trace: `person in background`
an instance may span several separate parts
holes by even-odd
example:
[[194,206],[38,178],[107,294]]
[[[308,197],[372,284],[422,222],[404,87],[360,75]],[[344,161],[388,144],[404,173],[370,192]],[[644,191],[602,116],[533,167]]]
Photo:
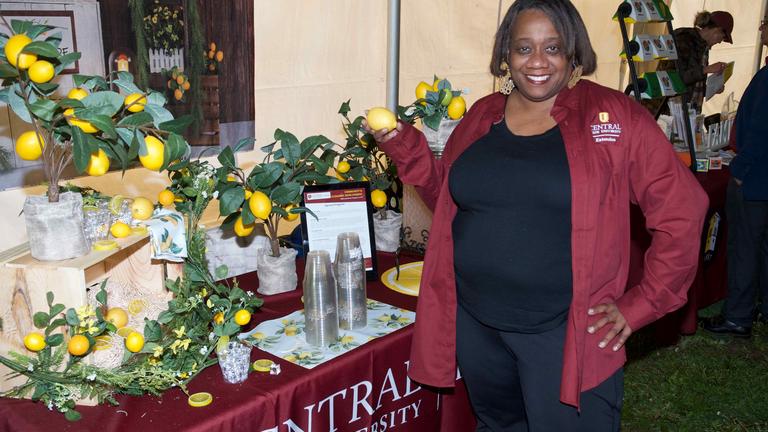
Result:
[[[722,42],[732,43],[731,35],[734,24],[733,16],[727,11],[718,11],[712,12],[702,11],[696,14],[693,27],[685,27],[674,29],[674,35],[679,59],[682,70],[677,70],[688,89],[687,94],[690,106],[695,107],[697,111],[701,112],[705,96],[707,75],[722,72],[727,65],[723,62],[709,63],[709,52],[711,47]],[[665,60],[659,63],[657,70],[664,70],[677,69],[677,61]]]
[[[517,0],[510,6],[497,32],[490,66],[491,74],[504,80],[501,90],[477,101],[450,136],[441,159],[435,160],[421,131],[399,121],[395,129],[374,131],[375,139],[396,164],[403,182],[415,185],[427,205],[435,211],[422,276],[409,368],[411,379],[434,387],[454,387],[457,361],[477,418],[477,431],[619,431],[623,393],[624,344],[631,333],[684,304],[688,288],[696,273],[702,224],[709,200],[694,177],[677,159],[668,140],[647,111],[624,94],[580,78],[595,71],[597,62],[582,18],[569,0]],[[627,290],[631,201],[640,205],[654,239],[645,257],[644,278]]]
[[[726,334],[741,337],[750,337],[754,317],[768,324],[768,105],[764,100],[768,92],[768,66],[764,66],[753,78],[741,98],[735,122],[735,144],[737,155],[730,164],[731,178],[727,189],[726,212],[728,227],[727,253],[728,265],[728,288],[722,315],[704,323],[705,330],[719,334]],[[762,46],[768,46],[768,26],[765,17],[762,21],[759,29]]]

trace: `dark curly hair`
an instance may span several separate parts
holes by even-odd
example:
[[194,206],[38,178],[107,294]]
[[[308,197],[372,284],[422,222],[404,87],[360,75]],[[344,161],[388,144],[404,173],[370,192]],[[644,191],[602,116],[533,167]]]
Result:
[[570,0],[516,0],[508,10],[496,33],[490,68],[491,74],[497,77],[505,76],[505,71],[501,66],[508,61],[510,52],[514,27],[519,14],[525,10],[534,9],[539,10],[548,16],[563,41],[566,58],[575,64],[582,66],[584,75],[592,74],[596,70],[597,64],[597,57],[593,49],[584,23],[579,13]]

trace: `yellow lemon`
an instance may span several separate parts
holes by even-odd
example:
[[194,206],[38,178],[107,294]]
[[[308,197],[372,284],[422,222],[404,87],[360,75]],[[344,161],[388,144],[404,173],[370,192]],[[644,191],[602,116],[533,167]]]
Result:
[[139,93],[132,93],[125,97],[124,104],[128,111],[135,113],[143,111],[145,105],[147,101],[145,96]]
[[88,133],[95,133],[99,130],[93,126],[90,122],[82,120],[77,119],[74,114],[74,108],[68,108],[63,113],[69,124],[76,127],[80,128],[83,132]]
[[290,211],[297,206],[291,204],[287,206],[286,205],[285,210],[288,214],[283,218],[289,221],[294,221],[298,219],[300,215],[296,213],[291,213]]
[[68,343],[68,351],[71,355],[76,356],[81,356],[85,355],[88,351],[90,347],[90,342],[85,336],[77,334],[79,335],[72,336]]
[[244,196],[247,201],[252,195],[254,193],[251,190],[245,189],[244,192]]
[[143,156],[139,156],[140,163],[147,169],[157,171],[162,167],[164,159],[164,142],[153,136],[149,135],[145,137],[145,142],[147,150],[147,154]]
[[115,238],[123,238],[128,236],[132,234],[131,227],[125,223],[120,221],[118,221],[111,225],[110,232]]
[[235,323],[239,325],[245,325],[249,323],[251,319],[251,313],[247,310],[243,309],[236,311],[234,318]]
[[158,195],[158,202],[163,206],[169,206],[173,204],[175,199],[175,196],[173,192],[167,189],[163,189]]
[[88,91],[82,88],[77,87],[72,89],[68,92],[67,97],[68,98],[70,99],[81,100],[88,96]]
[[125,327],[128,322],[128,313],[123,309],[119,307],[113,307],[108,310],[104,317],[105,321],[111,322],[118,329]]
[[272,203],[269,197],[264,193],[260,191],[254,191],[248,202],[251,212],[258,218],[263,220],[267,219],[272,211]]
[[117,215],[120,214],[121,208],[123,204],[125,197],[119,194],[114,196],[110,199],[108,204],[108,208],[113,215]]
[[457,96],[452,98],[447,108],[447,113],[450,118],[455,120],[461,118],[464,114],[466,110],[466,102],[462,96]]
[[437,78],[433,81],[432,90],[436,92],[439,91],[439,82],[443,80],[439,78]]
[[339,173],[347,173],[350,169],[351,168],[349,162],[342,160],[344,161],[340,161],[336,169]]
[[38,83],[45,83],[49,81],[54,77],[55,73],[53,65],[49,62],[45,60],[38,60],[29,67],[28,72],[29,77],[33,82]]
[[217,312],[213,317],[213,322],[216,324],[222,324],[224,321],[224,314],[221,312]]
[[298,329],[296,326],[292,325],[288,326],[286,326],[284,332],[286,336],[293,336],[297,334]]
[[341,338],[340,342],[343,344],[348,344],[355,341],[353,336],[345,336]]
[[133,200],[131,207],[131,214],[134,219],[143,220],[149,219],[153,213],[154,207],[152,203],[149,199],[142,197],[138,197]]
[[33,131],[28,131],[23,133],[17,138],[15,148],[16,152],[21,159],[30,161],[38,159],[42,154],[44,145],[44,141],[41,135],[37,134]]
[[100,176],[106,173],[109,169],[110,165],[110,161],[104,150],[100,149],[96,152],[91,154],[89,162],[86,168],[86,173],[92,176]]
[[250,235],[253,231],[255,226],[255,222],[247,225],[243,225],[242,216],[238,216],[234,224],[233,230],[237,236],[242,237],[246,237]]
[[41,350],[46,347],[45,337],[41,334],[37,332],[31,332],[26,335],[23,340],[25,347],[30,351],[36,352]]
[[[429,84],[423,81],[420,81],[415,90],[415,94],[417,99],[425,99],[427,91],[432,91],[433,87]],[[424,104],[424,102],[421,103]]]
[[131,334],[135,332],[135,330],[131,328],[127,327],[123,327],[123,328],[118,329],[116,333],[122,338],[126,338]]
[[19,55],[25,46],[33,41],[26,34],[18,34],[10,37],[4,48],[4,52],[9,63],[13,66],[17,66],[18,68],[23,70],[29,68],[33,63],[37,61],[37,55],[25,53]]
[[391,320],[391,318],[390,316],[385,314],[379,317],[378,320],[382,322],[387,322]]
[[395,128],[397,124],[397,120],[395,114],[387,108],[381,107],[374,107],[369,110],[366,119],[369,127],[375,131],[378,131],[384,129],[391,130]]
[[126,337],[125,342],[126,349],[133,353],[140,352],[144,345],[144,339],[143,335],[137,332],[132,332]]
[[371,192],[371,201],[374,206],[378,208],[381,208],[385,206],[387,202],[387,197],[385,192],[379,189],[376,189]]
[[203,407],[207,406],[211,404],[213,400],[213,396],[209,393],[205,392],[199,392],[189,396],[188,400],[188,404],[193,407]]

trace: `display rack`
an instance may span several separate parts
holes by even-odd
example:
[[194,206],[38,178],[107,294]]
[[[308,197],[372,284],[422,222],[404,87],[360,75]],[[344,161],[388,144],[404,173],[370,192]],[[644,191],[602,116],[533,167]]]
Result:
[[[642,98],[642,93],[646,90],[643,88],[649,84],[638,77],[635,61],[633,58],[631,46],[632,42],[629,38],[627,26],[627,22],[633,14],[633,6],[628,2],[622,2],[618,7],[615,17],[618,21],[621,32],[623,45],[630,76],[631,84],[624,93],[632,93],[635,99],[640,102]],[[691,128],[690,119],[688,114],[689,100],[688,92],[682,94],[683,121],[685,133],[683,137],[688,148],[691,159],[691,170],[696,173],[696,153],[694,137]],[[671,16],[664,20],[645,21],[648,22],[665,22],[667,30],[676,47],[678,42],[674,39],[674,30],[671,23],[672,19]],[[681,63],[679,57],[676,58],[676,67],[678,71],[681,70]],[[670,96],[663,96],[664,99],[663,104],[667,104]]]

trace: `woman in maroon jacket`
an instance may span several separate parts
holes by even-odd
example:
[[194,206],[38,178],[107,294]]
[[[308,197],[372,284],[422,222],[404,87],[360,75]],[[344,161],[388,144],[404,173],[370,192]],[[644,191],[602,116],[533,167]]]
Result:
[[[579,78],[581,73],[592,74],[597,63],[582,19],[569,0],[517,0],[509,9],[497,32],[491,65],[492,74],[507,80],[501,91],[478,100],[453,133],[440,160],[433,159],[422,133],[402,122],[393,131],[375,131],[375,138],[396,163],[403,182],[414,184],[434,214],[422,278],[409,373],[414,380],[437,387],[454,386],[457,359],[478,420],[478,431],[602,431],[619,429],[623,390],[624,343],[632,332],[686,303],[686,291],[695,274],[700,234],[708,199],[692,175],[677,161],[670,144],[644,108],[620,93]],[[654,239],[645,257],[645,275],[640,283],[625,291],[629,260],[629,209],[631,201],[641,206]]]

